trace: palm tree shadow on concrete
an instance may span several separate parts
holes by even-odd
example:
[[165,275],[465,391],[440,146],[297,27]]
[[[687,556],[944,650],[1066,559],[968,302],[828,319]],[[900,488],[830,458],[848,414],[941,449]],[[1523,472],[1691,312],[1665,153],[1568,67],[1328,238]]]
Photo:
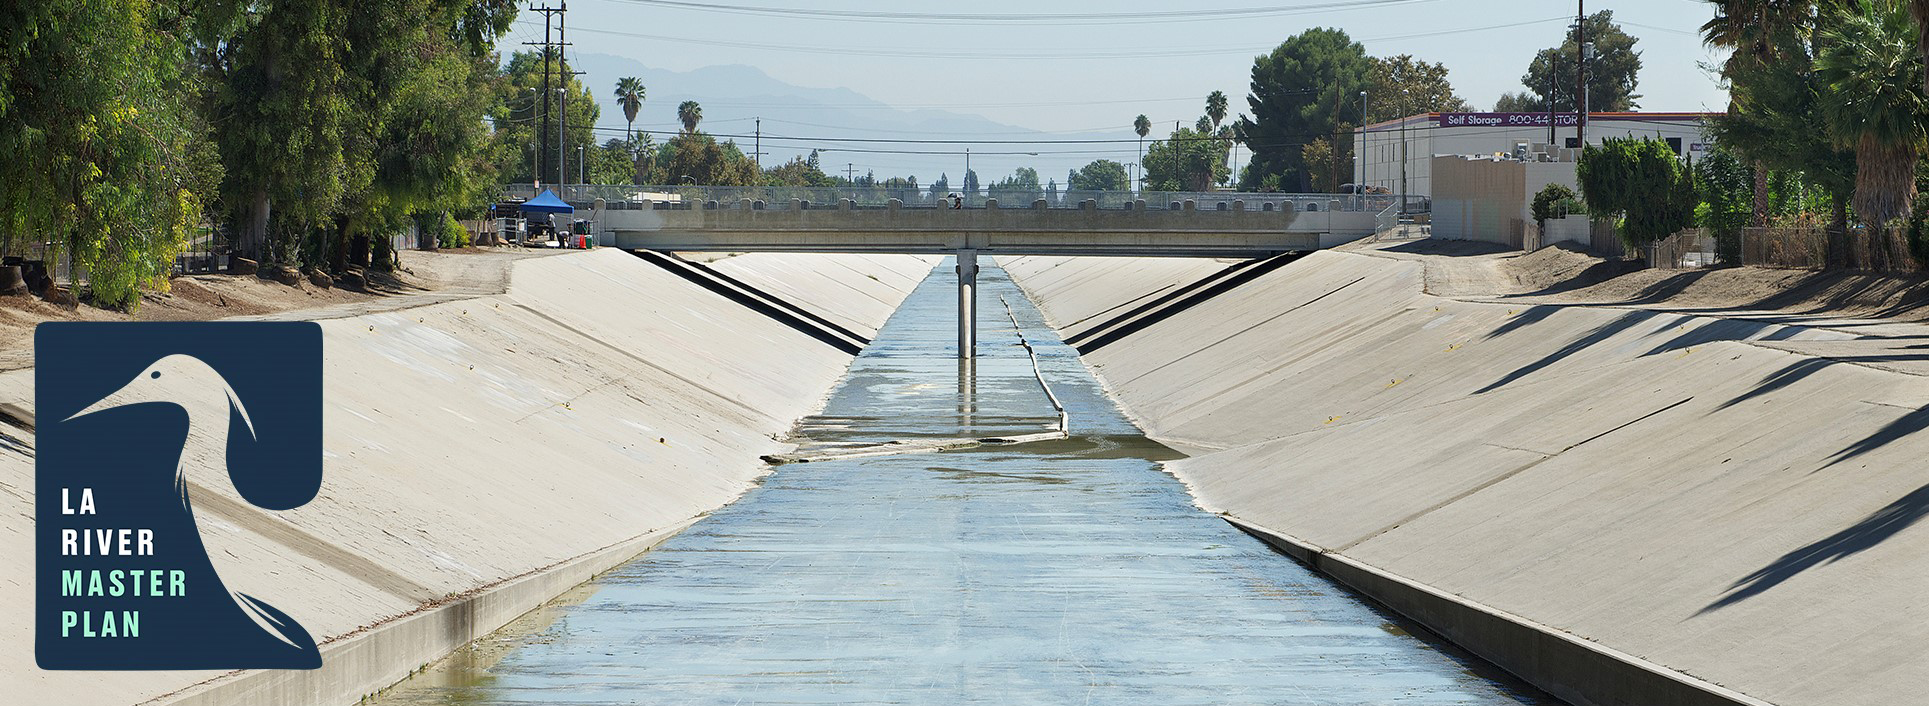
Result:
[[1498,389],[1554,364],[1564,359],[1631,329],[1659,315],[1655,311],[1638,310],[1627,312],[1578,339],[1534,362],[1521,367],[1485,387],[1476,390],[1473,394],[1482,394]]
[[1857,554],[1885,541],[1929,515],[1929,485],[1925,485],[1891,503],[1848,528],[1785,554],[1773,562],[1735,582],[1722,597],[1697,612],[1698,616],[1739,603],[1769,590],[1806,570]]
[[[1929,407],[1924,407],[1903,416],[1891,422],[1873,434],[1837,452],[1827,464],[1817,471],[1823,470],[1873,451],[1925,429],[1929,429]],[[1898,356],[1886,356],[1892,358]]]

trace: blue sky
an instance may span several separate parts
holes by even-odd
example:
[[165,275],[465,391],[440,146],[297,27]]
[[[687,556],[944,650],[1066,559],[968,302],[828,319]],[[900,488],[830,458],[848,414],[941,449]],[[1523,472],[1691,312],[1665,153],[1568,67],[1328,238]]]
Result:
[[[730,64],[750,65],[783,82],[801,86],[849,89],[896,107],[933,108],[985,116],[1000,123],[1075,137],[1129,135],[1132,117],[1146,113],[1160,135],[1176,120],[1191,121],[1202,112],[1203,95],[1221,89],[1232,97],[1233,113],[1243,112],[1252,58],[1308,27],[1344,28],[1373,55],[1408,54],[1446,64],[1458,93],[1483,110],[1503,92],[1521,90],[1519,80],[1534,52],[1560,42],[1576,3],[1539,0],[1372,0],[1344,4],[1329,0],[1202,0],[1196,3],[1138,0],[1045,3],[990,0],[970,4],[882,3],[871,0],[692,0],[706,4],[861,11],[868,19],[818,19],[698,10],[620,0],[572,0],[568,16],[571,32],[572,51],[617,55],[674,72]],[[1638,38],[1644,64],[1638,88],[1643,110],[1721,110],[1726,98],[1702,64],[1719,62],[1720,55],[1704,47],[1694,30],[1714,13],[1703,0],[1595,0],[1586,10],[1612,9],[1626,31]],[[1045,22],[993,23],[874,20],[889,12],[1018,15],[1042,13],[1112,13],[1313,5],[1349,7],[1248,18],[1181,22],[1166,20],[1102,24]],[[705,105],[706,120],[740,118],[740,113],[780,114],[770,106]],[[925,160],[909,155],[879,155],[868,160],[881,173],[916,169]],[[540,16],[527,11],[504,43],[541,39]],[[681,97],[651,93],[650,103],[674,105]],[[606,108],[603,124],[621,126],[621,116]],[[978,170],[988,176],[1000,170],[989,165]]]

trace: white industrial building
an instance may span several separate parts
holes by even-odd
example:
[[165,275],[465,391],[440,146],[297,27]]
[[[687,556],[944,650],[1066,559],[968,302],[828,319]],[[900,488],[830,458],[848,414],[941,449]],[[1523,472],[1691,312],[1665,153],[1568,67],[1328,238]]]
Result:
[[[1577,147],[1574,113],[1554,113],[1552,134],[1554,150],[1546,149],[1550,138],[1549,113],[1424,113],[1355,129],[1354,183],[1384,188],[1390,193],[1432,197],[1432,166],[1434,155],[1513,155],[1524,145],[1526,152],[1556,152]],[[1652,112],[1590,112],[1586,137],[1588,144],[1597,144],[1605,138],[1655,137],[1667,140],[1684,159],[1702,151],[1712,143],[1703,133],[1702,123],[1709,113]],[[1403,157],[1407,166],[1403,177],[1401,166]]]

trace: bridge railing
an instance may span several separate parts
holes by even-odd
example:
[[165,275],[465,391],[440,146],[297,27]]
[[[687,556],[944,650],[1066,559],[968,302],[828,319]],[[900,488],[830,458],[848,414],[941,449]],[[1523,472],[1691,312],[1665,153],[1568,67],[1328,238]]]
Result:
[[[951,207],[950,194],[959,193],[965,208],[984,208],[995,198],[1000,209],[1048,208],[1053,209],[1079,209],[1089,201],[1095,208],[1111,210],[1136,209],[1159,210],[1184,208],[1188,202],[1199,210],[1231,210],[1237,206],[1252,211],[1368,211],[1401,210],[1399,196],[1378,194],[1370,195],[1217,191],[1199,192],[1056,190],[982,190],[973,194],[957,190],[936,193],[927,187],[847,186],[842,187],[732,186],[566,185],[546,187],[568,202],[585,208],[600,198],[615,208],[641,208],[646,201],[652,209],[707,208],[713,201],[718,208],[734,208],[743,201],[762,202],[760,207],[769,210],[806,209],[836,209],[847,199],[858,209],[882,209],[895,200],[902,209],[934,209]],[[504,187],[503,196],[510,199],[529,199],[537,193],[533,184],[515,184]],[[1407,197],[1405,213],[1429,212],[1430,199],[1415,196]]]

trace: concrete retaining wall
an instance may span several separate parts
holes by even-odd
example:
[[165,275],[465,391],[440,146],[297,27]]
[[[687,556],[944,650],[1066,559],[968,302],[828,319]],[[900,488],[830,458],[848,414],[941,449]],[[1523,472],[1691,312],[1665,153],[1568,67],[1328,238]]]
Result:
[[[39,672],[32,657],[32,461],[29,453],[0,443],[0,563],[14,567],[0,582],[0,635],[7,699],[27,703],[347,704],[636,554],[746,490],[765,468],[757,456],[788,449],[775,439],[816,406],[850,361],[847,355],[621,251],[602,250],[519,261],[509,293],[321,322],[325,339],[326,475],[320,497],[295,511],[266,514],[233,497],[197,503],[201,521],[229,528],[267,559],[250,568],[277,577],[288,589],[267,598],[323,641],[324,668],[313,672],[159,673]],[[783,282],[801,306],[873,329],[936,261],[931,258],[826,256],[802,269],[793,255],[754,255],[726,261],[736,276]],[[31,369],[0,374],[0,401],[31,409]],[[846,279],[862,279],[866,298],[847,307]]]
[[[1760,703],[1822,705],[1910,703],[1929,690],[1929,647],[1919,638],[1929,607],[1919,596],[1929,567],[1929,473],[1919,460],[1929,451],[1929,380],[1858,364],[1840,332],[1634,310],[1460,302],[1421,294],[1421,263],[1334,252],[1316,254],[1087,356],[1086,361],[1150,435],[1199,453],[1167,466],[1192,488],[1199,502],[1565,699],[1584,704]],[[1021,285],[1045,301],[1125,299],[1177,276],[1128,270],[1079,276],[1040,257],[1011,268]],[[1843,356],[1811,357],[1773,348],[1775,341],[1801,341],[1806,351],[1844,346]]]

